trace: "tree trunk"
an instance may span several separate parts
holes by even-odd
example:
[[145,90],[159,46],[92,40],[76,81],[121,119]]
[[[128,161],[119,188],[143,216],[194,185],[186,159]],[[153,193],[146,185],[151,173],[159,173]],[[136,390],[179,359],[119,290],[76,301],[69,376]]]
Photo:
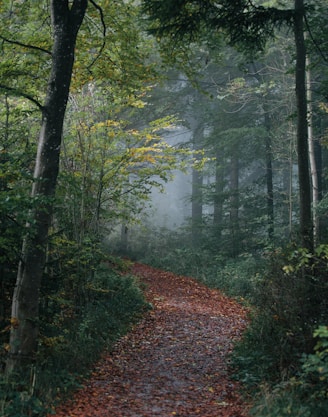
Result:
[[230,226],[231,242],[232,246],[231,251],[232,256],[238,256],[240,249],[240,245],[239,238],[240,240],[239,231],[239,166],[238,149],[237,144],[233,151],[231,159],[230,176],[230,191],[231,195],[230,202]]
[[266,144],[265,142],[266,150],[266,174],[267,196],[267,205],[268,227],[268,237],[269,241],[272,241],[274,234],[274,204],[273,181],[272,154],[271,128],[270,119],[266,106],[264,106],[264,120],[266,132]]
[[304,0],[295,0],[295,9],[294,30],[296,50],[296,71],[295,78],[296,94],[297,116],[297,144],[298,158],[299,180],[300,216],[300,234],[302,245],[311,251],[313,250],[313,231],[311,207],[311,189],[309,171],[308,137],[307,132],[308,127],[307,116],[306,81],[306,49],[304,35],[304,26],[303,22],[304,16]]
[[199,170],[193,169],[192,174],[192,238],[193,244],[197,246],[200,240],[200,236],[202,231],[202,214],[203,216],[202,197],[203,175]]
[[312,196],[313,218],[313,236],[314,244],[316,244],[320,233],[319,228],[319,219],[317,211],[317,206],[319,202],[319,189],[318,174],[316,158],[315,145],[315,141],[313,131],[312,97],[311,82],[311,75],[309,58],[307,56],[306,61],[306,67],[307,99],[308,126],[308,138],[309,154],[310,168],[312,184]]
[[222,154],[222,150],[216,152],[216,159],[215,182],[215,188],[214,205],[213,222],[216,232],[216,236],[219,240],[221,238],[223,223],[223,204],[224,200],[223,196],[224,188],[224,169],[223,165],[224,161]]
[[[203,211],[203,172],[193,168],[192,173],[192,192],[191,201],[192,205],[191,210],[192,242],[195,246],[199,245],[201,238],[202,231]],[[193,147],[196,152],[201,148],[201,145],[204,133],[204,127],[202,123],[194,127],[193,136]],[[201,157],[199,154],[195,153],[195,159],[200,159]]]
[[[273,181],[272,154],[271,126],[269,111],[269,104],[267,101],[267,96],[268,92],[262,97],[263,104],[262,105],[264,116],[264,126],[266,131],[265,148],[266,174],[267,210],[268,226],[267,230],[268,234],[268,240],[272,241],[274,234],[274,204]],[[254,70],[254,75],[258,82],[262,84],[265,82],[262,75],[261,77],[262,64],[258,70],[257,65],[253,62],[252,66]]]
[[37,351],[39,330],[39,294],[42,276],[45,264],[46,247],[49,227],[51,221],[53,200],[56,186],[59,167],[59,158],[65,112],[68,98],[74,60],[74,51],[77,35],[85,14],[88,0],[75,0],[70,7],[68,0],[52,0],[51,7],[53,34],[52,65],[44,107],[34,174],[34,181],[32,189],[31,198],[37,206],[31,214],[23,246],[12,303],[12,310],[10,342],[10,350],[6,368],[7,374],[33,363]]

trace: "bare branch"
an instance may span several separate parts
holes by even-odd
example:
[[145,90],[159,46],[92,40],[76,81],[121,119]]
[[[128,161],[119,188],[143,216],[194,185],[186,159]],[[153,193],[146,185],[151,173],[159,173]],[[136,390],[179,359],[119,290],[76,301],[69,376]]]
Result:
[[50,51],[40,47],[34,45],[26,44],[23,43],[18,41],[9,39],[4,37],[5,36],[0,35],[0,39],[1,39],[5,42],[12,44],[13,44],[26,48],[43,52],[51,56],[51,52]]
[[101,22],[103,29],[103,42],[99,51],[97,55],[88,67],[89,72],[91,69],[91,68],[99,58],[101,55],[101,54],[105,47],[106,43],[106,29],[107,31],[106,24],[104,18],[104,14],[102,9],[94,0],[90,0],[90,2],[98,11],[100,15]]

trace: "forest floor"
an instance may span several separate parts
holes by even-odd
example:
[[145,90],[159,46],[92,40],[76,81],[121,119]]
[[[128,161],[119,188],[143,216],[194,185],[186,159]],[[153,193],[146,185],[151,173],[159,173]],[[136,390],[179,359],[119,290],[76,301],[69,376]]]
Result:
[[228,358],[235,340],[240,337],[247,323],[247,311],[239,304],[216,290],[208,288],[189,277],[182,277],[141,264],[134,264],[132,270],[146,285],[146,298],[154,306],[133,329],[116,344],[113,351],[106,353],[96,365],[90,378],[84,383],[84,387],[75,393],[74,398],[59,407],[56,411],[55,417],[218,417],[243,417],[247,415],[247,405],[242,401],[238,391],[238,383],[229,377],[229,363]]

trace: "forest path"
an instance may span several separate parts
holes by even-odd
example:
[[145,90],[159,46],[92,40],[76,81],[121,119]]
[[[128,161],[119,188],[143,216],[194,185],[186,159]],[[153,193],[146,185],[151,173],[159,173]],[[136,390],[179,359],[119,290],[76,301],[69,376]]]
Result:
[[58,408],[56,417],[199,417],[238,417],[247,416],[246,407],[238,396],[238,384],[229,378],[228,371],[227,356],[231,350],[233,341],[240,336],[246,325],[246,310],[232,299],[222,295],[219,291],[208,288],[188,277],[183,277],[140,264],[134,264],[133,271],[147,286],[146,293],[147,299],[154,307],[132,330],[117,343],[113,351],[105,356],[97,363],[91,378],[74,397],[73,401]]

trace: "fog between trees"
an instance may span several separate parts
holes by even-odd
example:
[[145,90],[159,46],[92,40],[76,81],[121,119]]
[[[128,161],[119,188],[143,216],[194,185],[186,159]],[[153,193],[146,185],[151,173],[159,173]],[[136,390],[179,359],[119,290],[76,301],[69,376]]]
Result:
[[[244,290],[259,309],[259,320],[250,331],[251,347],[258,334],[264,335],[261,369],[276,378],[293,375],[293,369],[299,369],[305,379],[309,377],[298,361],[301,353],[315,354],[313,332],[323,339],[327,336],[320,326],[327,321],[326,283],[327,231],[327,39],[321,29],[327,26],[326,2],[236,2],[222,0],[218,8],[216,2],[184,0],[185,7],[176,7],[177,2],[144,0],[142,12],[138,2],[73,0],[58,0],[49,2],[5,1],[0,5],[1,32],[0,90],[1,94],[0,205],[1,340],[4,347],[0,356],[7,377],[21,371],[35,376],[39,358],[60,357],[62,344],[91,339],[90,333],[111,300],[107,285],[122,288],[103,265],[112,265],[112,254],[128,256],[133,259],[151,259],[157,265],[169,260],[169,267],[197,274],[208,283],[225,286],[221,273]],[[140,303],[140,290],[128,279],[124,284]],[[243,351],[250,369],[254,364],[254,357],[245,345]],[[28,399],[33,398],[33,388],[27,381]],[[147,11],[154,20],[143,19]],[[71,326],[76,318],[81,327]],[[166,18],[172,24],[161,27]],[[149,31],[162,39],[150,36]]]

